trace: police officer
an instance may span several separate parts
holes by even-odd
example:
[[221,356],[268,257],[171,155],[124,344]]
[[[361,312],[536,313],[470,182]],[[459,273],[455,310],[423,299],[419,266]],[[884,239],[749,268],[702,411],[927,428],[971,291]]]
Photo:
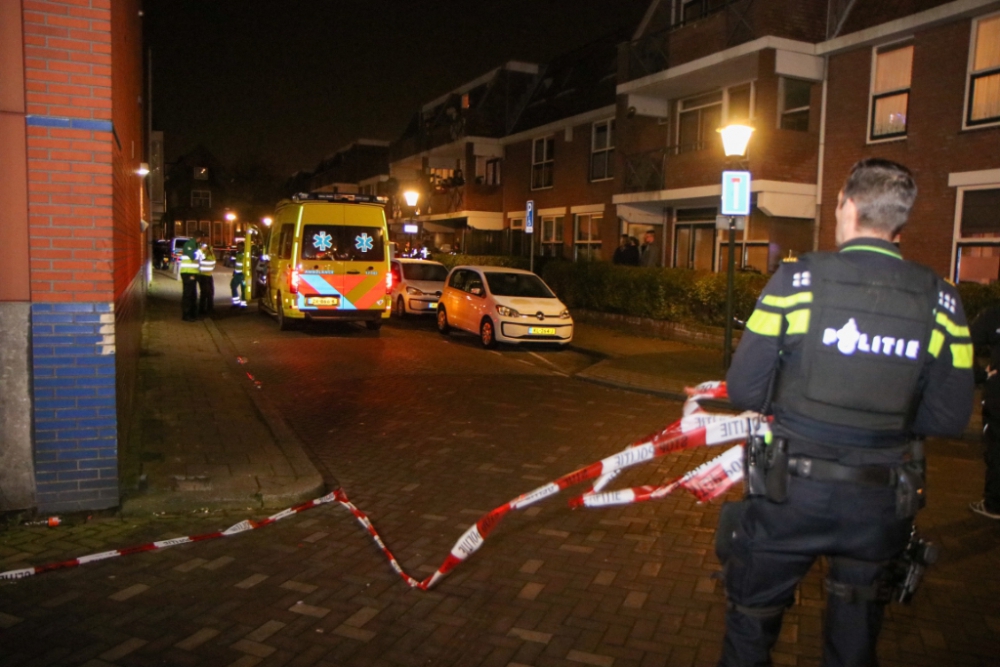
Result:
[[189,238],[183,245],[179,262],[179,272],[182,283],[182,317],[184,321],[196,321],[198,313],[198,284],[200,271],[199,262],[200,250],[198,238]]
[[736,407],[773,414],[773,439],[768,446],[767,494],[743,502],[724,569],[728,604],[721,666],[771,665],[770,650],[779,635],[784,609],[793,604],[795,587],[820,555],[829,561],[823,666],[872,665],[886,599],[877,583],[888,561],[900,555],[907,543],[922,490],[922,471],[909,440],[914,435],[951,435],[961,432],[970,416],[973,396],[972,347],[957,290],[925,267],[903,260],[894,242],[907,220],[917,189],[906,167],[880,158],[856,163],[838,197],[836,236],[839,252],[810,254],[782,265],[766,286],[747,325],[727,378],[729,398]]
[[203,315],[211,315],[214,311],[214,278],[213,274],[216,262],[216,258],[211,243],[201,238],[199,249],[199,271],[198,282],[200,295],[198,312]]

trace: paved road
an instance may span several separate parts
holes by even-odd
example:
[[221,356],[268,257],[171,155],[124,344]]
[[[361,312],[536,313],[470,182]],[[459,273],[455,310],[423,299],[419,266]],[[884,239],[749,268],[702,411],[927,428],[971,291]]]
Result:
[[[335,506],[320,507],[259,531],[44,575],[0,589],[0,665],[342,665],[569,666],[712,666],[718,656],[724,606],[711,545],[719,508],[679,495],[659,502],[601,510],[567,510],[562,496],[508,517],[480,551],[429,593],[408,589],[345,510]],[[367,512],[405,569],[419,579],[436,569],[458,536],[483,512],[578,466],[597,460],[678,417],[679,403],[579,381],[571,376],[594,361],[575,351],[483,351],[473,337],[439,335],[428,320],[387,326],[377,335],[350,324],[279,334],[273,321],[250,312],[217,320],[271,400],[280,405],[328,481],[338,481],[356,505]],[[972,446],[942,442],[931,461],[934,496],[920,522],[948,549],[913,608],[892,607],[880,650],[885,665],[992,665],[1000,636],[1000,528],[962,512],[981,471]],[[64,553],[64,557],[224,527],[244,517],[233,514],[123,521],[107,517],[56,531],[21,529],[0,533],[0,559],[35,563],[33,555]],[[775,658],[779,665],[817,665],[820,647],[823,571],[818,567],[801,587],[799,604],[789,611]],[[709,452],[694,450],[623,474],[621,485],[652,483],[683,473],[703,461]]]

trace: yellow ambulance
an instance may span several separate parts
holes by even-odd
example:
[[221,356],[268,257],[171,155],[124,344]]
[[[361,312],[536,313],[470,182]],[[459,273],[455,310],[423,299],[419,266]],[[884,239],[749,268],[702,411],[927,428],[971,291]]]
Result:
[[339,193],[303,193],[278,203],[268,241],[265,285],[260,298],[260,308],[276,316],[280,329],[284,331],[306,321],[318,320],[363,321],[370,330],[379,330],[383,320],[390,317],[392,278],[390,267],[390,247],[384,210],[385,198],[371,195]]

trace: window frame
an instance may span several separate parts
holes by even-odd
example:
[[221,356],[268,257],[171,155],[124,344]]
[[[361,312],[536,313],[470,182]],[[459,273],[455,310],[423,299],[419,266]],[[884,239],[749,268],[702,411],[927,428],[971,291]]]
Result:
[[[603,221],[604,213],[578,213],[573,214],[574,218],[573,241],[573,261],[580,261],[580,249],[585,247],[587,249],[585,261],[593,261],[600,258],[600,252],[603,246],[603,240],[601,237],[600,226]],[[596,227],[597,234],[597,239],[590,238],[585,241],[580,239],[580,226],[581,218],[587,218],[589,227],[592,233]],[[593,255],[596,249],[597,255],[596,259]]]
[[989,190],[1000,190],[1000,182],[994,183],[981,183],[974,185],[960,186],[956,188],[956,198],[954,224],[953,228],[950,275],[952,280],[955,284],[959,284],[959,254],[960,248],[968,246],[994,246],[1000,248],[1000,237],[961,237],[961,228],[965,193],[970,191]]
[[[560,214],[556,215],[549,215],[539,216],[537,223],[536,232],[538,235],[538,254],[546,256],[562,257],[563,253],[563,248],[565,243],[564,236],[565,214]],[[552,233],[551,238],[547,237],[545,229],[545,221],[552,221]]]
[[[866,125],[866,144],[877,144],[904,140],[908,137],[909,121],[910,97],[912,89],[913,74],[912,70],[915,51],[915,42],[911,36],[906,38],[887,43],[877,45],[872,47],[868,101],[869,101],[868,117]],[[911,71],[909,85],[905,88],[900,88],[880,93],[875,93],[876,78],[879,53],[887,53],[909,47],[912,48],[911,59]],[[904,131],[895,133],[874,136],[876,102],[880,99],[897,96],[906,93],[906,106]]]
[[[615,118],[611,117],[603,120],[592,123],[591,132],[591,142],[590,161],[588,177],[590,182],[600,182],[614,179],[614,167],[613,163],[615,148],[614,140],[615,132]],[[594,162],[595,158],[599,153],[605,155],[605,175],[598,178],[594,178]],[[600,149],[596,148],[596,144],[597,130],[599,126],[603,126],[607,129],[608,145]]]
[[[674,141],[675,150],[676,154],[705,150],[711,147],[712,141],[705,141],[704,145],[694,144],[696,148],[682,151],[681,138],[681,119],[685,113],[699,112],[699,129],[702,123],[701,114],[704,109],[720,105],[720,121],[723,127],[729,122],[730,112],[730,90],[740,88],[749,85],[750,89],[749,112],[748,122],[752,123],[755,118],[756,94],[756,80],[748,80],[732,84],[721,88],[713,89],[696,94],[677,99],[674,106],[677,120],[675,124]],[[712,94],[717,92],[721,94],[720,101],[716,103],[705,104],[691,109],[683,109],[683,104],[687,101]],[[721,137],[718,140],[721,147]]]
[[[787,115],[804,111],[809,112],[807,117],[811,122],[811,113],[812,109],[811,100],[812,93],[811,88],[815,82],[801,78],[781,76],[779,80],[778,111],[776,129],[783,129],[789,131],[809,131],[808,124],[806,130],[797,130],[782,127],[783,120]],[[810,88],[810,103],[801,107],[790,108],[785,108],[786,100],[786,82],[790,80],[809,84]]]
[[[212,206],[211,202],[212,196],[211,198],[212,192],[208,189],[204,190],[200,189],[192,189],[190,192],[190,204],[191,208],[203,208],[210,209]],[[196,193],[198,193],[198,201],[207,201],[206,205],[202,206],[195,203]]]
[[[554,188],[554,171],[555,135],[551,134],[541,137],[537,137],[532,140],[530,183],[532,191]],[[542,161],[536,161],[536,145],[542,141],[543,149]],[[536,181],[535,176],[536,170],[542,174],[542,184],[536,186]],[[548,167],[549,181],[547,184],[543,183],[546,165]]]
[[973,78],[1000,74],[1000,65],[995,67],[977,72],[973,70],[978,36],[978,28],[982,21],[1000,18],[1000,12],[973,18],[971,27],[965,86],[965,93],[963,106],[962,129],[969,130],[996,126],[1000,124],[1000,115],[980,121],[970,121],[973,102]]

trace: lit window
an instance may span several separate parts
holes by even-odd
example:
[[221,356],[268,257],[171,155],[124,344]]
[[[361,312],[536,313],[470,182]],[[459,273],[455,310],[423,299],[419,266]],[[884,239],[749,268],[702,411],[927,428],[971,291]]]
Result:
[[191,208],[211,208],[211,191],[207,190],[191,190]]
[[974,22],[974,27],[968,87],[968,104],[966,124],[971,125],[1000,122],[1000,14]]
[[782,78],[780,97],[781,102],[779,122],[780,129],[808,132],[811,92],[812,86],[811,82],[796,79]]
[[678,101],[678,120],[676,152],[681,153],[706,149],[719,143],[718,128],[728,123],[749,123],[753,118],[753,84],[746,83],[719,91],[704,94]]
[[600,226],[603,218],[602,214],[582,214],[575,217],[575,238],[574,247],[576,260],[581,261],[599,260],[601,256],[601,241]]
[[536,138],[533,142],[531,185],[532,190],[552,187],[553,183],[554,155],[554,138],[550,137]]
[[592,131],[592,146],[590,179],[593,181],[613,178],[615,135],[615,121],[613,119],[594,123]]
[[956,282],[976,282],[986,284],[1000,280],[1000,188],[994,187],[986,189],[967,189],[959,192],[958,205],[960,209],[958,238],[955,243],[956,248],[955,277]]
[[193,178],[196,180],[208,180],[208,167],[193,167]]
[[896,45],[875,50],[875,57],[871,104],[870,140],[874,140],[906,136],[907,129],[907,118],[912,68],[913,44],[900,46]]

